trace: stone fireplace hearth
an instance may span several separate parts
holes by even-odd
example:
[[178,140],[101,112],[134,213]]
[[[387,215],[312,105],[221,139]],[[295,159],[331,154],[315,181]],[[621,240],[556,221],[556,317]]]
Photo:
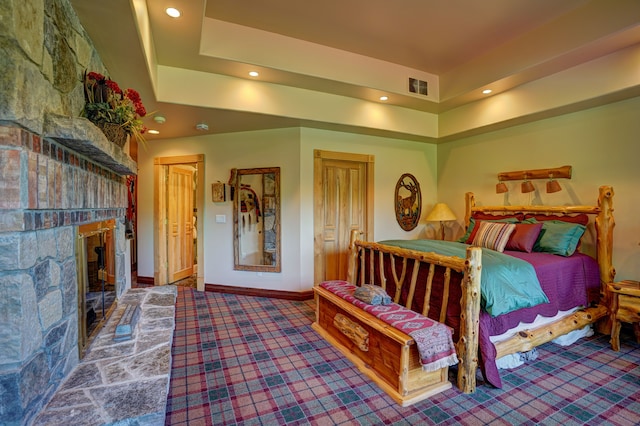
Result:
[[[57,390],[48,404],[33,421],[33,426],[53,426],[66,425],[83,426],[106,425],[136,425],[161,426],[165,424],[165,413],[170,381],[171,357],[177,287],[170,285],[128,290],[122,297],[115,311],[91,345],[85,357]],[[141,312],[138,324],[134,329],[130,339],[114,339],[116,327],[124,316],[127,306],[139,306]]]

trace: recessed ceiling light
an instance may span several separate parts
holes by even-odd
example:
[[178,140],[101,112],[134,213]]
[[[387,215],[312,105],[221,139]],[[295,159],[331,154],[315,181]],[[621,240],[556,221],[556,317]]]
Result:
[[481,92],[484,94],[488,94],[492,93],[492,90],[490,89],[486,89]]
[[259,76],[259,73],[256,71],[253,71],[249,72],[249,74],[251,77],[255,77]]
[[170,7],[166,9],[166,14],[170,16],[170,17],[177,18],[181,16],[181,12],[177,9],[172,7]]
[[381,96],[379,99],[382,101],[386,101],[388,100],[388,96]]
[[159,131],[154,129],[152,129],[148,130],[149,135],[150,134],[152,134],[156,135],[160,133]]

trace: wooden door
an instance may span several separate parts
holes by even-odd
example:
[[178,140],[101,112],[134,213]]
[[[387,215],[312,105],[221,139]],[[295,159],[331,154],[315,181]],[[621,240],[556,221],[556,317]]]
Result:
[[193,210],[194,206],[193,201],[194,168],[189,166],[171,165],[168,167],[167,190],[167,209],[168,237],[167,242],[168,257],[168,279],[170,283],[193,275]]
[[321,281],[347,278],[349,241],[352,228],[363,232],[368,238],[372,238],[373,168],[373,156],[322,151],[316,151],[314,170],[314,198],[315,202],[314,221],[315,234],[314,263],[314,280],[317,285]]
[[[197,232],[197,255],[204,259],[203,238],[205,225],[202,220],[204,209],[204,154],[191,155],[167,157],[158,157],[154,159],[154,281],[154,285],[165,285],[170,282],[168,274],[169,266],[168,248],[169,244],[168,223],[168,205],[174,201],[168,199],[168,167],[172,165],[191,166],[196,170],[195,194],[196,198],[196,211],[192,212],[198,225],[195,230],[191,228],[192,233]],[[203,262],[197,262],[197,287],[199,291],[204,291],[204,273]]]

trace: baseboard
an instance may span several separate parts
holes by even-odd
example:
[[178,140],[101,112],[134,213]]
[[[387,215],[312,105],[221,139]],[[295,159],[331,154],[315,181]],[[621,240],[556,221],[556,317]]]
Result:
[[205,284],[205,291],[214,292],[243,295],[248,296],[263,297],[274,298],[298,301],[313,299],[314,295],[313,290],[311,290],[300,292],[296,292],[276,290],[270,290],[250,288],[213,284]]
[[154,285],[154,277],[150,277],[138,276],[136,280],[137,282],[138,283],[143,284],[147,284]]
[[[205,291],[232,294],[236,294],[248,296],[273,298],[300,301],[309,300],[314,298],[313,290],[298,292],[275,290],[270,290],[242,287],[214,284],[205,284]],[[137,276],[137,283],[147,285],[154,285],[154,277]]]

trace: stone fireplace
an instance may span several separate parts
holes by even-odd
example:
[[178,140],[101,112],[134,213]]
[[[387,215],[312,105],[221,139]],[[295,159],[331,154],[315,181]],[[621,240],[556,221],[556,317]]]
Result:
[[[85,254],[78,253],[78,247],[105,247],[103,243],[90,242],[82,234],[103,235],[89,230],[107,227],[113,241],[111,281],[104,271],[95,271],[95,276],[111,282],[114,297],[121,295],[130,285],[125,276],[126,248],[124,219],[127,202],[127,191],[125,178],[104,165],[96,154],[89,156],[65,147],[72,141],[83,152],[90,146],[97,147],[110,144],[97,128],[85,120],[55,117],[53,127],[48,127],[43,137],[15,127],[0,127],[0,163],[5,184],[0,204],[3,208],[0,237],[0,311],[4,325],[0,333],[0,420],[18,424],[32,417],[48,400],[64,378],[78,363],[82,348],[91,332],[86,315],[86,298],[78,295],[78,278],[92,265]],[[119,160],[133,168],[136,164],[125,155]],[[83,137],[91,136],[83,146],[75,139],[79,133]],[[94,137],[99,143],[90,142]]]
[[79,320],[79,314],[77,245],[81,227],[100,222],[111,223],[113,244],[113,288],[119,298],[131,285],[125,272],[128,261],[125,234],[125,214],[128,201],[126,177],[136,173],[136,163],[120,148],[108,141],[97,127],[79,116],[85,102],[80,75],[87,69],[108,74],[106,69],[68,0],[44,1],[7,0],[3,8],[4,17],[0,32],[2,51],[0,58],[0,251],[0,394],[0,424],[15,425],[29,424],[79,361]]

